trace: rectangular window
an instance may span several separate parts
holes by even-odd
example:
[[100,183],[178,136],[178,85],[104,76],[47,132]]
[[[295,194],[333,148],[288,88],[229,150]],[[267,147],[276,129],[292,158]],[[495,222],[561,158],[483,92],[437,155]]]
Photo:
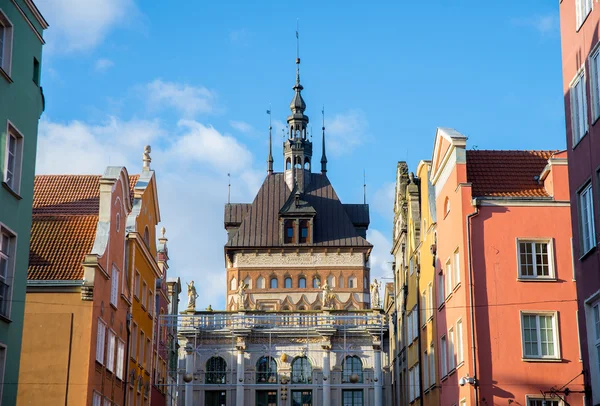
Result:
[[295,243],[295,222],[292,220],[285,220],[284,225],[284,243],[288,244],[289,243]]
[[145,347],[145,335],[143,331],[140,331],[139,350],[139,354],[138,363],[145,366],[145,362],[146,360],[144,355],[145,355],[144,351]]
[[4,13],[0,9],[0,68],[6,72],[10,77],[11,71],[12,47],[13,25]]
[[102,396],[98,393],[94,391],[93,394],[93,401],[92,405],[95,406],[102,406]]
[[426,310],[427,312],[426,299],[426,290],[423,290],[421,297],[420,308],[421,306],[421,322],[422,326],[425,326],[427,321],[427,317]]
[[419,335],[418,316],[418,311],[417,306],[416,304],[413,308],[412,312],[413,316],[413,340],[417,339]]
[[583,73],[582,71],[574,81],[570,88],[571,113],[572,133],[572,148],[581,140],[588,130],[587,113],[586,90],[585,88],[586,84],[584,71]]
[[151,316],[153,315],[153,308],[154,304],[153,303],[154,295],[152,290],[149,290],[148,293],[148,301],[147,299],[148,307],[148,311]]
[[456,350],[457,360],[458,364],[464,362],[463,341],[463,328],[462,321],[460,318],[457,322],[456,327],[456,333],[457,337],[456,346]]
[[111,282],[111,291],[110,302],[113,306],[117,307],[118,292],[119,280],[119,275],[120,273],[118,269],[113,265],[112,269]]
[[417,364],[414,369],[415,371],[415,399],[420,397],[420,378],[419,380],[420,372],[420,366],[421,365]]
[[137,352],[138,332],[138,327],[134,322],[132,330],[131,343],[132,348],[131,349],[131,356],[133,359],[137,359]]
[[446,297],[447,297],[451,294],[453,289],[452,278],[453,273],[452,270],[452,266],[450,260],[448,260],[445,266],[445,271],[446,285],[445,289],[446,291]]
[[450,327],[448,334],[448,367],[449,371],[453,370],[456,366],[455,349],[455,336],[454,329]]
[[444,303],[445,299],[445,280],[444,276],[443,271],[438,274],[438,306],[440,306]]
[[415,394],[414,396],[415,390],[415,371],[412,367],[409,371],[409,401],[412,402],[415,398]]
[[123,379],[124,365],[125,359],[124,361],[125,351],[125,343],[121,340],[119,338],[117,345],[116,365],[116,369],[115,373],[117,378],[122,379]]
[[558,359],[558,346],[556,332],[556,325],[555,314],[550,314],[546,313],[540,314],[534,314],[522,313],[523,355],[524,358],[543,358]]
[[575,0],[576,8],[576,23],[577,29],[578,31],[591,11],[592,10],[593,0]]
[[430,346],[429,357],[430,364],[429,369],[430,376],[429,378],[429,382],[430,386],[431,386],[435,385],[436,381],[435,372],[435,360],[434,343],[432,342]]
[[106,326],[104,322],[100,319],[98,319],[97,335],[96,352],[96,359],[100,364],[104,364],[105,342],[106,330]]
[[413,339],[412,334],[413,330],[412,329],[412,312],[409,312],[407,316],[407,337],[409,345],[412,343]]
[[433,284],[429,282],[428,289],[427,307],[428,313],[428,319],[432,317],[434,308],[434,303]]
[[528,241],[518,240],[519,276],[521,278],[532,278],[536,279],[553,278],[554,276],[551,264],[552,262],[550,252],[550,241]]
[[454,262],[453,266],[454,272],[454,282],[455,286],[459,284],[460,284],[460,269],[459,252],[457,249],[454,253]]
[[15,236],[6,229],[0,227],[0,315],[10,318],[10,314],[13,279],[15,263],[16,240]]
[[[596,303],[592,305],[593,313],[593,319],[594,325],[592,329],[594,332],[594,341],[596,356],[596,361],[598,370],[600,373],[600,302],[596,302]],[[590,361],[594,358],[590,357]]]
[[590,183],[578,193],[579,217],[579,224],[581,239],[581,246],[582,250],[581,255],[585,254],[596,245],[595,232],[594,216],[593,199],[592,184]]
[[600,48],[598,48],[590,58],[592,86],[591,90],[593,107],[592,111],[593,117],[594,122],[600,115],[600,65]]
[[425,351],[423,357],[423,388],[425,389],[429,388],[429,375],[428,370],[429,366],[428,355],[427,351]]
[[146,307],[147,303],[147,284],[145,280],[142,283],[142,290],[141,294],[142,306],[145,307]]
[[409,269],[410,275],[413,275],[414,271],[414,265],[412,257],[409,261]]
[[35,84],[38,86],[40,85],[40,64],[38,60],[34,56],[33,61],[33,76],[32,78]]
[[24,138],[13,126],[9,124],[6,140],[6,152],[4,172],[4,181],[17,195],[20,191],[21,172],[22,160],[23,144]]
[[440,361],[441,365],[440,366],[441,376],[443,377],[447,375],[447,346],[446,337],[445,335],[441,337],[440,344],[440,350],[441,354]]
[[134,286],[134,294],[139,300],[140,296],[141,280],[141,276],[139,272],[136,269],[135,273]]
[[151,370],[152,364],[152,357],[151,342],[150,338],[147,338],[146,341],[146,358],[147,356],[146,363],[146,368],[149,372]]
[[541,398],[537,399],[527,397],[527,406],[559,406],[562,404],[558,401],[560,400],[545,399]]
[[300,224],[300,243],[306,243],[310,242],[309,239],[309,222],[306,220],[301,220],[299,224]]
[[2,396],[4,384],[4,379],[6,368],[6,355],[7,349],[4,345],[0,345],[0,399],[2,399]]
[[111,399],[105,398],[104,401],[104,406],[111,406],[112,404],[113,403],[109,400]]
[[112,330],[108,329],[107,353],[106,362],[106,366],[109,371],[114,372],[115,370],[115,353],[116,349],[115,346],[116,336]]

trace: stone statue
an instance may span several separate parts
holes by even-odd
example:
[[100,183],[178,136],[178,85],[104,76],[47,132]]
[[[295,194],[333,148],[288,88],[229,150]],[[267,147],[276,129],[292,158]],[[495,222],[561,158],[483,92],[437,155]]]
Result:
[[188,300],[188,309],[195,309],[196,305],[196,298],[199,296],[194,285],[194,281],[192,280],[191,282],[187,284],[188,290],[187,288]]
[[371,298],[371,307],[374,308],[380,308],[380,302],[379,291],[380,285],[377,280],[378,279],[374,279],[370,286]]
[[332,293],[327,281],[327,279],[324,284],[321,288],[323,292],[322,295],[322,308],[326,308],[330,307],[332,301],[335,296],[336,295]]
[[248,287],[248,285],[243,281],[241,281],[239,286],[237,290],[238,298],[238,309],[243,310],[245,307],[245,302],[246,294],[245,292]]

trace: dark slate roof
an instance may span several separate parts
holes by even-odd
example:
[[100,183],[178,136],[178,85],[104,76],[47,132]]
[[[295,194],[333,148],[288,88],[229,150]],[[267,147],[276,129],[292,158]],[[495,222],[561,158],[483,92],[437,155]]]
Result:
[[316,210],[308,202],[304,200],[302,194],[298,191],[298,187],[296,186],[289,195],[288,199],[280,210],[279,214],[283,216],[295,216],[312,217],[316,214]]
[[343,206],[350,219],[355,226],[361,226],[365,227],[369,225],[370,221],[369,214],[369,204],[343,204]]
[[[363,247],[368,248],[373,247],[367,240],[358,235],[352,221],[346,211],[325,174],[311,174],[311,184],[306,186],[301,198],[316,210],[316,215],[314,219],[314,242],[308,246],[331,247]],[[249,248],[254,247],[280,247],[279,232],[279,212],[288,199],[291,193],[286,184],[283,173],[275,173],[266,177],[266,178],[258,192],[256,198],[247,211],[238,230],[231,237],[225,247]]]
[[245,215],[251,206],[251,204],[245,203],[234,203],[232,204],[226,204],[224,211],[224,222],[226,226],[233,225],[240,225]]

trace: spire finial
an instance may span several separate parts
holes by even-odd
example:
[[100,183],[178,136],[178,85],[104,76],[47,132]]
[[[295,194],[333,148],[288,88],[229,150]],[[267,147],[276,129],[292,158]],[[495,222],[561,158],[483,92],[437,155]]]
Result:
[[228,178],[228,204],[230,204],[231,184],[231,178],[230,173],[227,174]]
[[326,156],[325,137],[325,129],[324,110],[324,106],[323,104],[322,111],[322,148],[321,169],[321,173],[324,174],[327,172],[327,160]]
[[150,145],[146,145],[144,148],[143,157],[143,169],[145,169],[149,170],[150,168],[151,157],[150,156],[151,151],[151,147]]
[[363,182],[364,194],[363,201],[365,205],[367,204],[366,193],[366,187],[367,189],[366,180],[366,170],[363,169]]
[[299,47],[299,19],[297,19],[296,39],[297,45],[297,59],[296,57],[297,72],[296,83],[299,84],[300,82],[300,77],[299,72],[300,66]]
[[268,116],[269,114],[269,153],[267,162],[268,164],[268,169],[267,171],[269,175],[273,173],[273,166],[272,145],[272,131],[271,112],[271,105],[267,111]]

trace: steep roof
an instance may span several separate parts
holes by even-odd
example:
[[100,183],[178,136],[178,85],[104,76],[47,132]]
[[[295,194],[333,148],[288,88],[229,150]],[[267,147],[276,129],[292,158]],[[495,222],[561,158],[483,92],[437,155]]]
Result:
[[[75,280],[83,278],[82,262],[85,255],[91,252],[94,243],[99,213],[100,175],[37,175],[34,181],[34,195],[28,276],[29,280]],[[130,195],[133,196],[133,188],[139,176],[135,175],[129,177],[130,185]]]
[[538,182],[535,177],[540,175],[547,164],[548,159],[557,151],[508,151],[480,150],[466,150],[467,180],[472,183],[472,193],[474,197],[513,197],[532,198],[549,197],[542,182]]
[[[266,177],[254,201],[245,213],[239,229],[233,234],[227,243],[226,247],[248,248],[255,247],[278,247],[282,245],[279,239],[279,212],[288,199],[291,193],[287,186],[283,173],[275,173]],[[373,247],[370,243],[357,234],[355,227],[325,174],[311,174],[310,184],[306,186],[302,198],[317,212],[314,221],[314,241],[310,246],[331,247]],[[228,218],[226,205],[226,223]]]

